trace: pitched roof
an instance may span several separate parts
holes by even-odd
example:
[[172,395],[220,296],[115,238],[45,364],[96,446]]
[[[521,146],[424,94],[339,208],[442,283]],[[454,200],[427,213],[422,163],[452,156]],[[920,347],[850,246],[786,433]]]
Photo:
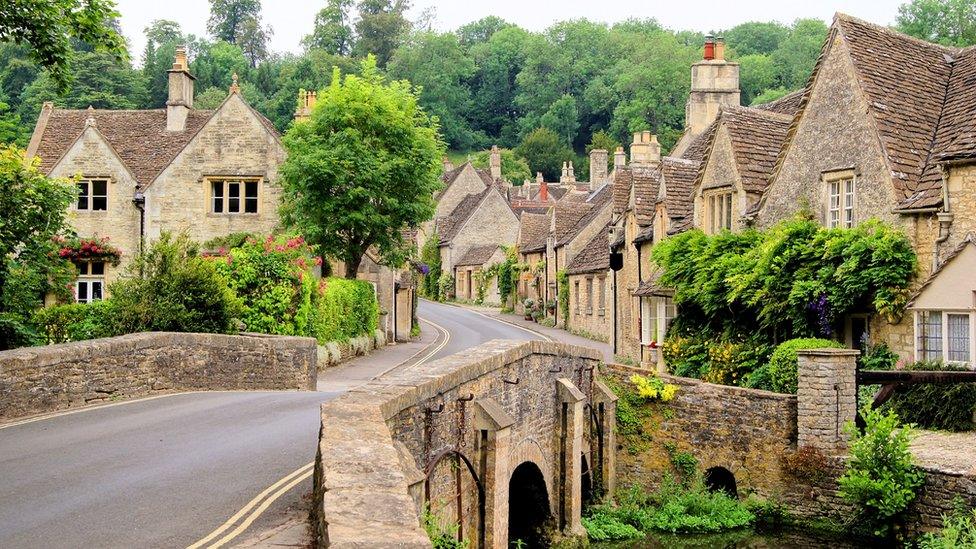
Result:
[[566,237],[577,224],[589,211],[593,206],[588,203],[582,203],[558,201],[553,208],[553,213],[555,221],[554,234],[556,242]]
[[693,204],[692,193],[701,162],[669,157],[662,158],[660,169],[664,178],[665,189],[664,204],[669,216],[672,220],[672,225],[674,220],[690,218],[692,213]]
[[551,224],[549,213],[539,214],[524,212],[520,215],[520,229],[518,239],[518,248],[521,253],[527,253],[540,251],[545,249]]
[[454,266],[462,266],[483,265],[489,261],[494,254],[500,247],[496,244],[490,245],[476,246],[469,249]]
[[566,269],[567,274],[578,274],[605,271],[609,269],[609,245],[607,233],[607,226],[600,230],[572,260]]
[[630,166],[622,166],[614,169],[612,177],[613,201],[613,209],[614,213],[621,213],[627,210],[629,202],[630,193],[633,182],[633,174]]
[[954,247],[944,259],[912,294],[907,305],[910,307],[914,304],[915,300],[923,293],[925,289],[933,283],[944,268],[959,255],[969,246],[976,246],[976,234],[969,232],[959,244]]
[[700,134],[691,142],[680,157],[689,160],[698,161],[702,160],[710,143],[718,125],[718,120],[715,120]]
[[494,183],[489,172],[483,169],[475,168],[471,162],[472,161],[468,161],[446,172],[442,176],[442,180],[444,184],[438,195],[439,196],[443,194],[457,179],[466,166],[470,164],[472,168],[482,181],[486,187],[492,187]]
[[968,48],[959,53],[955,58],[946,99],[933,152],[936,160],[945,161],[963,158],[972,158],[976,153],[976,48]]
[[663,272],[661,269],[656,267],[651,272],[647,278],[639,284],[637,288],[633,291],[633,295],[638,297],[661,296],[672,296],[674,292],[673,289],[661,286],[659,281]]
[[733,154],[744,190],[749,193],[762,193],[766,188],[792,120],[792,116],[758,108],[736,107],[724,107],[720,116],[721,123],[725,126],[731,141]]
[[783,114],[791,116],[795,115],[800,109],[805,90],[800,89],[773,101],[752,106],[752,108],[759,109],[771,112]]
[[575,188],[571,188],[558,200],[565,202],[575,202],[580,203],[587,202],[587,201],[591,193],[587,192],[578,190]]
[[448,216],[441,218],[438,229],[441,245],[447,244],[456,237],[461,228],[471,215],[476,211],[478,206],[489,193],[493,191],[493,187],[488,187],[481,192],[469,194],[463,199],[458,204]]
[[35,154],[41,158],[41,170],[48,174],[86,129],[86,120],[91,116],[99,133],[105,138],[141,187],[150,184],[159,174],[186,146],[212,116],[215,111],[207,110],[189,110],[184,131],[176,132],[166,130],[166,109],[142,110],[61,109],[53,108],[43,127],[37,128],[42,132]]
[[605,184],[600,188],[589,196],[587,201],[591,206],[590,210],[579,220],[575,226],[556,242],[556,248],[566,244],[574,238],[599,215],[600,212],[612,197],[612,184]]
[[644,226],[650,224],[653,220],[658,192],[661,173],[660,168],[660,163],[653,166],[632,166],[635,204],[635,215],[638,226]]

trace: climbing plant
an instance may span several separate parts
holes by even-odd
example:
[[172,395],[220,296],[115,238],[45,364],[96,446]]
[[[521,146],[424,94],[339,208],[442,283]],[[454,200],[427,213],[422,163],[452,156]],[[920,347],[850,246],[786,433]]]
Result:
[[439,299],[439,279],[441,271],[441,263],[439,245],[440,237],[435,231],[426,241],[422,247],[420,259],[423,265],[426,265],[428,272],[423,275],[420,287],[421,293],[427,298],[436,300]]
[[569,313],[569,281],[567,272],[565,270],[561,270],[556,273],[558,288],[558,300],[559,310],[562,317],[563,325],[568,327]]

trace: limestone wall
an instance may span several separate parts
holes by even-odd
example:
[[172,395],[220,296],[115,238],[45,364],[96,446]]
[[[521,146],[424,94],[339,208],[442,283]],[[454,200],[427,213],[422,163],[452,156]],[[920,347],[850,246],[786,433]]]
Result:
[[237,336],[210,334],[151,332],[40,347],[32,347],[0,352],[0,420],[53,411],[111,399],[141,396],[157,392],[193,390],[314,390],[316,382],[316,348],[314,339],[253,334]]

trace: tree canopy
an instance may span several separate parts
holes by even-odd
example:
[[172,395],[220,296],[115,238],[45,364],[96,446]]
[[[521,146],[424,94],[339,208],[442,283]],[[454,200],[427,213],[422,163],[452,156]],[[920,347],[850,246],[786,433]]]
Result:
[[318,99],[309,120],[296,123],[283,139],[288,155],[280,170],[284,193],[282,211],[285,222],[299,231],[323,255],[340,259],[346,263],[346,278],[354,278],[364,254],[370,249],[376,249],[382,261],[390,265],[400,265],[406,256],[406,245],[400,232],[430,219],[434,211],[433,194],[440,188],[441,163],[445,150],[439,137],[437,121],[422,110],[413,87],[405,81],[387,81],[379,72],[373,57],[369,56],[363,63],[360,75],[340,75],[337,68],[330,85],[318,93]]
[[976,2],[969,0],[914,0],[900,6],[897,21],[898,31],[929,41],[951,46],[963,47],[976,44]]

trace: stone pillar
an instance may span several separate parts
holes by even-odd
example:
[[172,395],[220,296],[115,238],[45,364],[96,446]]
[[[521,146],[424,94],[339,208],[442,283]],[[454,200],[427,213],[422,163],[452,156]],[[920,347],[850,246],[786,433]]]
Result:
[[599,471],[603,499],[609,500],[615,492],[616,452],[616,439],[615,432],[617,395],[601,381],[595,379],[594,384],[592,407],[593,405],[600,436],[596,439],[596,446],[590,449],[594,457],[592,471]]
[[595,190],[604,183],[605,183],[608,177],[608,151],[603,149],[594,149],[590,151],[589,182],[589,186],[591,191]]
[[798,447],[808,446],[816,448],[829,455],[843,453],[847,448],[848,437],[844,431],[845,423],[855,421],[857,406],[856,383],[856,359],[860,352],[854,349],[830,349],[798,350],[798,372],[797,413]]
[[[508,542],[509,483],[511,472],[511,465],[508,460],[511,449],[511,425],[515,424],[514,418],[492,399],[481,399],[474,402],[474,425],[478,432],[478,473],[485,491],[484,540],[483,548],[500,549],[507,549]],[[471,547],[480,549],[477,538]]]
[[582,499],[581,495],[582,447],[584,423],[583,410],[585,396],[569,379],[561,378],[556,380],[558,414],[557,435],[559,439],[559,452],[556,471],[557,477],[553,485],[557,492],[555,499],[558,507],[553,511],[563,535],[572,536],[586,535],[581,520]]

